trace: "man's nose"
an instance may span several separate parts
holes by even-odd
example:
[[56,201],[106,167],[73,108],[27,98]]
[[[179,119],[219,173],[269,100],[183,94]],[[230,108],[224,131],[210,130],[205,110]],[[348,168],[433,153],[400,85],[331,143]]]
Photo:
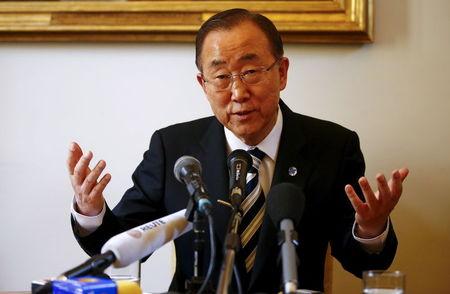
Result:
[[249,96],[249,92],[247,86],[242,80],[239,76],[234,76],[232,80],[231,81],[231,92],[232,96],[231,99],[235,101],[241,101],[247,99]]

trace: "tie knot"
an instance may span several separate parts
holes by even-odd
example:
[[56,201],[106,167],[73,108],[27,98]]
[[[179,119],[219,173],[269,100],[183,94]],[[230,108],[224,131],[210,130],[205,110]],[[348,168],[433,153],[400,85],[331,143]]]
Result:
[[260,164],[262,159],[263,159],[266,154],[264,152],[257,148],[256,148],[246,151],[252,156],[253,162],[253,166],[257,169],[259,169]]
[[249,149],[247,152],[254,157],[255,157],[260,160],[262,160],[266,154],[258,148],[253,148],[255,149]]

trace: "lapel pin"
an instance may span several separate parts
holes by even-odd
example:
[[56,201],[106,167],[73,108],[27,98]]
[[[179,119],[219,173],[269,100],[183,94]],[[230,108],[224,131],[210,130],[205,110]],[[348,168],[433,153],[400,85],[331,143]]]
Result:
[[291,166],[290,168],[289,166],[288,173],[289,175],[293,177],[294,176],[296,176],[298,171],[296,167],[295,166]]

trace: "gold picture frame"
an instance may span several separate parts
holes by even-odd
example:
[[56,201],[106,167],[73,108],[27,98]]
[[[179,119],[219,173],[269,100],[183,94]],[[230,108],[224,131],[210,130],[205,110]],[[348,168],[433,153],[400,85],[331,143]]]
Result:
[[128,0],[110,1],[77,1],[69,0],[57,1],[0,1],[0,42],[42,42],[47,41],[74,42],[192,42],[199,27],[207,18],[219,11],[236,7],[242,7],[265,15],[273,21],[281,33],[285,42],[298,43],[365,43],[373,41],[373,0],[363,0],[259,1],[196,1],[171,0],[153,1]]

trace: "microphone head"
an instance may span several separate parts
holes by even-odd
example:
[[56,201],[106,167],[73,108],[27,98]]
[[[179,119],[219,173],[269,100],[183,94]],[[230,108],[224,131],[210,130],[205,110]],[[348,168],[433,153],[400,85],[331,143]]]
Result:
[[196,173],[199,175],[201,175],[202,170],[200,162],[195,158],[191,156],[182,156],[175,162],[173,171],[175,177],[178,181],[184,183],[183,178],[187,175],[192,173]]
[[283,219],[290,219],[293,221],[294,225],[298,225],[303,214],[305,203],[305,196],[303,190],[297,186],[293,184],[289,183],[281,183],[272,187],[268,194],[267,201],[267,213],[277,228]]
[[251,155],[246,151],[241,149],[237,149],[232,152],[229,155],[227,159],[227,164],[229,169],[232,168],[235,163],[238,162],[244,163],[245,165],[246,170],[252,165],[253,161]]
[[253,162],[251,155],[248,152],[241,149],[237,149],[230,153],[227,160],[228,170],[229,168],[229,174],[230,202],[233,207],[239,208],[245,196],[246,180],[247,174]]

